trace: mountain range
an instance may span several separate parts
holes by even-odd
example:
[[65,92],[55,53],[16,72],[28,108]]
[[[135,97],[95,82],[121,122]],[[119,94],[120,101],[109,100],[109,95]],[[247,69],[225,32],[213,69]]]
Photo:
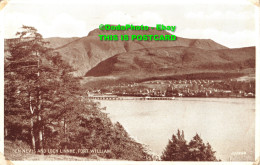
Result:
[[166,34],[170,35],[170,33],[163,31],[150,30],[148,31],[130,31],[132,30],[124,31],[102,31],[98,29],[94,29],[96,30],[91,31],[88,36],[78,39],[55,50],[59,51],[63,55],[64,59],[70,63],[77,71],[74,73],[78,76],[84,76],[91,69],[103,61],[118,54],[123,53],[131,52],[137,50],[164,47],[184,46],[186,47],[199,48],[208,50],[221,49],[226,49],[226,47],[219,44],[211,40],[201,39],[187,39],[178,37],[176,41],[115,41],[100,41],[99,36],[100,34],[105,35],[126,35],[124,34],[133,35],[166,35]]
[[255,68],[255,47],[250,47],[230,49],[210,39],[190,39],[179,37],[174,41],[100,41],[99,35],[168,35],[172,35],[166,31],[149,30],[147,31],[103,31],[96,29],[87,34],[89,35],[84,37],[62,38],[55,37],[51,38],[46,38],[45,40],[50,42],[50,46],[60,53],[63,59],[69,63],[75,70],[74,75],[77,76],[92,77],[110,77],[117,78],[124,77],[143,78],[180,75],[202,73],[231,73],[254,74]]

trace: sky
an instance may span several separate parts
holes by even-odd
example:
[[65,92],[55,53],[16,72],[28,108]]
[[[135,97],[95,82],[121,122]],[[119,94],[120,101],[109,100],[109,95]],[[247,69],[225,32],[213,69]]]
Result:
[[175,35],[186,38],[192,38],[211,39],[221,44],[231,48],[251,46],[255,46],[255,8],[253,4],[246,0],[211,0],[195,1],[190,0],[176,1],[172,0],[160,1],[146,1],[134,0],[122,3],[122,1],[115,0],[111,1],[99,0],[92,2],[76,0],[71,1],[51,0],[40,1],[36,0],[11,0],[4,9],[4,38],[13,38],[22,25],[34,26],[45,38],[50,37],[80,37],[87,36],[90,31],[98,28],[100,24],[118,24],[122,25],[129,24],[153,26],[154,28],[158,24],[163,24],[169,26],[176,26]]

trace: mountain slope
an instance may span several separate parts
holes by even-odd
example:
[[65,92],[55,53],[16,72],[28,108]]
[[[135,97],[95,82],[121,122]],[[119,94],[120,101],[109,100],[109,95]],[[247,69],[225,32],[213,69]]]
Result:
[[[126,31],[102,31],[98,29],[95,29],[88,34],[88,36],[80,38],[75,37],[69,38],[61,38],[57,37],[47,38],[45,40],[50,42],[49,47],[53,48],[61,54],[64,60],[68,62],[76,71],[73,73],[77,76],[83,76],[91,69],[101,62],[117,54],[141,49],[147,49],[159,47],[166,47],[181,46],[197,48],[208,50],[226,49],[226,47],[208,39],[189,39],[177,37],[176,41],[113,41],[100,41],[98,34],[99,35],[137,35],[172,35],[165,31],[150,30],[148,31],[134,31],[130,30]],[[5,55],[8,56],[8,43],[13,39],[5,39]]]
[[[57,49],[58,48],[74,41],[80,38],[76,37],[68,38],[52,37],[50,37],[52,38],[47,38],[43,39],[47,42],[49,42],[49,44],[47,46],[51,48]],[[11,41],[12,42],[13,39],[12,38],[10,39],[5,39],[4,42],[4,50],[5,58],[9,56],[10,56],[8,49],[8,45]]]
[[183,74],[200,73],[208,73],[221,72],[225,73],[232,72],[248,72],[248,69],[251,69],[250,72],[253,72],[255,67],[255,47],[251,47],[234,49],[206,50],[197,48],[178,46],[173,47],[167,47],[144,49],[127,52],[115,55],[100,63],[95,67],[86,73],[86,76],[92,76],[97,77],[104,76],[123,77],[127,75],[129,77],[140,77],[144,78],[160,76],[179,75]]
[[177,37],[177,41],[115,41],[100,41],[98,34],[99,35],[118,35],[118,36],[127,34],[128,35],[170,35],[170,33],[163,31],[152,30],[146,31],[130,31],[132,30],[124,31],[102,31],[98,29],[94,29],[96,30],[91,31],[88,36],[78,39],[72,42],[57,49],[56,50],[60,52],[64,59],[70,63],[77,71],[75,73],[76,75],[81,76],[83,75],[102,61],[117,54],[141,49],[148,49],[158,47],[165,47],[182,46],[198,48],[207,50],[226,49],[226,47],[219,44],[211,40],[205,39],[188,39]]
[[56,37],[52,37],[50,38],[45,38],[44,40],[49,42],[50,44],[48,45],[52,48],[58,48],[65,45],[70,43],[80,38],[78,37],[66,38]]
[[[47,42],[49,42],[49,45],[48,46],[52,48],[58,48],[74,41],[80,38],[76,37],[66,38],[56,37],[52,37],[50,38],[45,38],[44,40]],[[13,40],[11,37],[10,39],[6,39],[5,38],[4,43],[5,51],[8,47],[8,43],[12,41]]]

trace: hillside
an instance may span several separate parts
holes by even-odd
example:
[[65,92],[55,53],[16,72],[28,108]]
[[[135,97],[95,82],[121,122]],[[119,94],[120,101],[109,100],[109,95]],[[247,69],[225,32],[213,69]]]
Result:
[[[44,40],[47,42],[49,42],[48,47],[56,49],[60,47],[70,43],[71,42],[76,40],[80,38],[76,37],[68,38],[52,37],[50,37],[52,38],[45,38]],[[10,55],[8,51],[8,44],[14,39],[5,39],[4,42],[4,48],[5,58],[9,56]]]
[[198,48],[208,50],[225,49],[227,48],[211,40],[207,39],[188,39],[177,37],[177,41],[100,41],[98,35],[102,34],[103,35],[121,35],[125,34],[132,35],[145,35],[149,34],[166,35],[164,34],[170,35],[170,33],[163,31],[150,30],[148,31],[130,31],[132,30],[124,31],[102,31],[98,29],[94,29],[96,30],[91,31],[88,36],[78,39],[68,44],[57,49],[56,50],[60,52],[65,60],[69,62],[77,71],[74,73],[78,76],[82,76],[86,74],[90,69],[94,67],[101,62],[117,54],[128,52],[135,50],[162,47],[184,46],[187,47]]
[[[49,42],[49,47],[54,48],[58,48],[67,44],[80,38],[76,37],[68,38],[55,37],[52,37],[50,38],[45,38],[44,40],[47,42]],[[5,39],[4,44],[5,50],[9,49],[8,48],[8,43],[12,41],[14,39]]]
[[45,41],[47,41],[51,44],[48,45],[52,48],[58,48],[65,45],[70,43],[80,38],[78,37],[66,38],[56,37],[52,37],[50,38],[45,38]]
[[[229,71],[236,72],[239,68],[243,70],[247,67],[252,69],[255,59],[254,48],[248,48],[230,49],[209,39],[190,39],[177,37],[176,41],[100,41],[98,35],[137,35],[170,35],[170,32],[153,30],[145,31],[102,31],[98,29],[95,29],[88,34],[88,36],[80,38],[75,37],[71,38],[60,38],[56,37],[44,39],[50,42],[50,46],[60,53],[63,59],[71,65],[76,70],[73,75],[80,76],[118,76],[126,74],[149,77],[151,76],[180,74],[184,74],[209,71]],[[5,54],[8,55],[7,48],[8,50],[7,44],[10,40],[5,40]]]
[[200,73],[212,73],[216,72],[221,73],[254,73],[255,63],[255,47],[240,48],[234,49],[206,50],[192,47],[176,46],[174,47],[165,47],[145,49],[131,51],[115,55],[100,63],[89,71],[87,72],[86,76],[91,76],[98,77],[103,76],[124,77],[127,75],[128,77],[143,78],[166,76],[189,74]]

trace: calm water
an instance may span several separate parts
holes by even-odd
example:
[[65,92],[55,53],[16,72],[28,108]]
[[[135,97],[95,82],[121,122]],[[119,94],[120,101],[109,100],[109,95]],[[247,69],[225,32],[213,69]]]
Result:
[[226,161],[231,157],[232,161],[236,159],[239,151],[247,154],[239,157],[239,159],[248,160],[254,160],[255,106],[255,99],[239,98],[178,98],[172,101],[168,100],[148,100],[144,101],[140,100],[102,100],[100,105],[107,107],[106,111],[114,122],[119,121],[126,129],[130,135],[140,142],[147,144],[151,150],[161,156],[161,154],[167,144],[173,133],[177,133],[177,129],[184,130],[186,140],[190,141],[193,136],[197,133],[200,135],[204,142],[209,142],[217,153],[216,154],[217,158]]

